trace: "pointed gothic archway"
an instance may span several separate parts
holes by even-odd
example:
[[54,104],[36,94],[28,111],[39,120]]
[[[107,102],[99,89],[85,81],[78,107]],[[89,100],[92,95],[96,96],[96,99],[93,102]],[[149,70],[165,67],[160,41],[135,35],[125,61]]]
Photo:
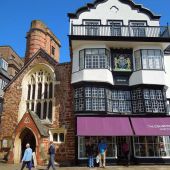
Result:
[[26,144],[29,143],[31,148],[34,151],[32,152],[36,152],[36,138],[34,134],[31,130],[32,129],[26,128],[21,132],[21,133],[16,136],[14,144],[15,148],[14,149],[14,163],[19,163],[21,160],[24,154],[25,148],[26,148]]
[[30,129],[26,128],[27,129],[24,129],[20,135],[21,143],[21,157],[23,157],[27,142],[28,143],[29,143],[31,148],[33,152],[36,152],[36,141],[35,137],[33,133]]

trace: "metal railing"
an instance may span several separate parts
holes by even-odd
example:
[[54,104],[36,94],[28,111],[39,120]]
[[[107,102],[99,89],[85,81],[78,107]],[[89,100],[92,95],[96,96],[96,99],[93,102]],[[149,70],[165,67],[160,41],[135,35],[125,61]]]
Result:
[[125,37],[153,37],[166,38],[170,38],[170,28],[169,30],[167,26],[139,26],[141,27],[133,26],[121,26],[103,25],[72,25],[71,28],[71,35],[82,36],[106,36]]

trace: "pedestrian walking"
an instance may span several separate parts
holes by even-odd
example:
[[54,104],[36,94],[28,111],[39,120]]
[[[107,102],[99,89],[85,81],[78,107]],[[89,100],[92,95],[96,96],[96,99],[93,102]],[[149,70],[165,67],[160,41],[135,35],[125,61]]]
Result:
[[124,142],[122,146],[122,151],[124,155],[125,161],[127,162],[125,162],[128,167],[129,164],[129,157],[128,159],[129,155],[129,146],[127,142]]
[[93,143],[92,145],[90,141],[89,141],[86,146],[86,154],[88,158],[88,166],[89,168],[94,167],[94,148]]
[[49,158],[49,162],[46,170],[50,170],[49,169],[52,165],[53,170],[56,170],[54,162],[55,156],[55,147],[52,140],[51,142],[50,140],[50,146],[48,152],[48,153],[50,157]]
[[100,160],[99,162],[99,166],[105,168],[106,164],[106,155],[107,145],[104,140],[105,139],[101,139],[101,140],[98,145],[99,156]]
[[31,170],[32,166],[32,149],[30,148],[30,144],[28,143],[27,142],[26,147],[23,158],[22,159],[22,165],[21,170],[23,170],[25,166],[26,164],[28,168],[30,170]]

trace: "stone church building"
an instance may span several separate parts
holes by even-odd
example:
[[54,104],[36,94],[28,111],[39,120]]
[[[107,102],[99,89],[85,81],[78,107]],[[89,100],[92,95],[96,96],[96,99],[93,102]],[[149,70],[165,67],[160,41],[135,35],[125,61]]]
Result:
[[49,141],[53,140],[56,146],[57,154],[56,159],[60,162],[74,163],[75,148],[75,144],[74,140],[75,136],[74,123],[74,118],[72,108],[72,92],[70,83],[71,75],[71,63],[59,63],[59,50],[61,45],[60,42],[55,35],[51,32],[49,28],[40,21],[34,20],[31,24],[30,30],[27,34],[27,40],[25,60],[25,64],[20,71],[12,80],[5,89],[3,112],[1,117],[0,132],[0,150],[8,152],[8,161],[11,163],[19,163],[24,153],[26,143],[30,143],[31,147],[36,154],[37,164],[44,164],[47,158]]

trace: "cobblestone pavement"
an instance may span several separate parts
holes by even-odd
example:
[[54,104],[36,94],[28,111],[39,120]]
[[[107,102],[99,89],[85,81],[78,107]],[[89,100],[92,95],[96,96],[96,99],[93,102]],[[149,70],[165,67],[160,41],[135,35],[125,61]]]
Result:
[[[105,168],[107,170],[170,170],[170,165],[154,165],[150,166],[142,165],[144,166],[140,165],[141,166],[137,165],[139,166],[127,166],[129,167],[121,166],[109,166]],[[0,170],[20,170],[21,166],[22,165],[17,164],[17,165],[12,164],[0,163]],[[58,167],[55,169],[60,170],[103,170],[105,169],[103,168],[95,168],[79,167]],[[32,168],[32,170],[45,170],[45,167],[38,167],[35,169],[36,168]],[[25,170],[27,170],[26,167]],[[50,170],[52,170],[51,168]]]

